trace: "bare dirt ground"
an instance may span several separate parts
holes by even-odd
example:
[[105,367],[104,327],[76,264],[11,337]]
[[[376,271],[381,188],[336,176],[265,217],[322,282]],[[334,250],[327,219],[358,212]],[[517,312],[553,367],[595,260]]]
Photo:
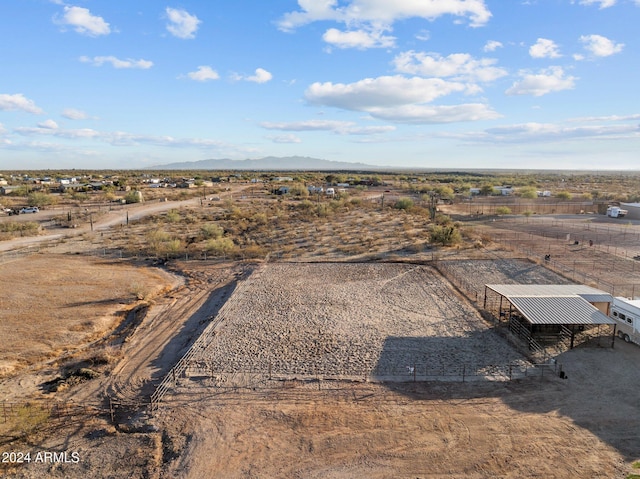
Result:
[[[107,415],[78,416],[61,424],[53,422],[42,431],[29,434],[22,442],[3,443],[1,451],[73,451],[79,453],[79,463],[30,463],[3,471],[17,477],[217,477],[318,477],[341,478],[362,477],[501,478],[544,477],[624,478],[631,470],[631,463],[640,459],[640,402],[636,386],[640,377],[640,349],[633,345],[616,343],[615,349],[583,346],[558,357],[569,377],[564,380],[552,375],[510,381],[386,383],[331,381],[280,381],[270,388],[240,388],[208,387],[203,383],[176,388],[150,420],[141,406],[137,418],[119,417],[115,428]],[[66,390],[60,398],[89,398],[106,390],[129,402],[148,393],[148,386],[161,378],[164,367],[182,353],[230,293],[241,271],[192,263],[175,265],[187,273],[187,286],[158,301],[124,347],[123,361],[108,375]],[[377,274],[366,264],[361,286],[351,280],[353,297],[341,296],[342,311],[360,303],[364,312],[375,305],[362,305],[361,289],[382,300],[405,305],[402,315],[419,316],[419,310],[407,311],[397,272],[419,275],[412,282],[423,281],[428,268],[392,264]],[[299,275],[277,275],[291,292],[310,277],[303,264]],[[475,316],[466,300],[453,296],[444,302]],[[317,292],[315,298],[340,290],[340,277]],[[504,263],[502,271],[518,271],[518,277],[526,280],[526,267]],[[389,295],[370,287],[393,278]],[[437,308],[429,308],[424,315],[438,318]],[[170,330],[153,337],[153,332],[166,326]],[[243,304],[260,299],[252,293]],[[305,288],[318,288],[312,280]],[[444,310],[441,321],[452,313]],[[275,264],[274,273],[283,267]]]
[[0,273],[3,285],[0,301],[0,321],[4,331],[0,338],[0,377],[5,376],[23,367],[34,366],[48,358],[57,358],[62,355],[71,355],[77,347],[85,347],[89,343],[97,340],[116,327],[140,300],[148,300],[177,286],[181,279],[156,268],[140,268],[127,264],[78,256],[42,255],[23,257],[0,264]]
[[[440,348],[459,343],[459,354],[478,355],[477,343],[459,342],[452,330],[462,338],[490,330],[470,304],[430,267],[411,265],[361,265],[360,273],[312,275],[307,265],[270,265],[272,272],[256,274],[253,289],[235,289],[246,268],[234,264],[178,263],[171,266],[185,276],[185,284],[154,300],[121,347],[121,359],[98,377],[46,397],[48,401],[74,401],[103,406],[96,414],[77,414],[59,422],[53,419],[10,443],[3,429],[1,452],[65,451],[78,453],[79,462],[3,464],[0,473],[17,477],[153,477],[220,477],[239,478],[262,477],[339,478],[364,477],[497,478],[544,477],[624,478],[640,458],[640,401],[637,394],[640,347],[616,342],[615,349],[584,345],[556,358],[568,375],[566,381],[551,375],[504,381],[378,383],[305,379],[273,381],[266,387],[218,387],[193,377],[169,395],[151,419],[144,399],[216,314],[244,305],[248,322],[242,327],[242,309],[236,309],[236,321],[226,324],[238,338],[252,334],[267,357],[278,344],[266,312],[258,314],[265,303],[282,329],[287,323],[292,334],[298,325],[306,340],[347,336],[338,349],[344,357],[362,346],[361,337],[429,338],[429,325],[441,325],[431,331],[440,341],[423,341],[432,354],[446,354]],[[502,257],[503,263],[462,261],[454,269],[471,282],[496,282],[496,270],[523,283],[538,278],[556,281],[542,266]],[[0,391],[34,397],[33,383],[10,378],[0,383]],[[512,350],[508,344],[487,341],[487,355]],[[115,427],[104,404],[107,396],[127,407],[115,408]],[[238,347],[236,340],[221,343],[223,353]],[[300,301],[299,291],[316,291],[309,301]],[[469,328],[446,324],[462,316]],[[311,325],[333,324],[316,335]],[[275,278],[286,279],[287,288],[276,287]],[[358,321],[369,319],[368,327],[356,328]],[[338,265],[343,272],[360,265]],[[248,341],[244,351],[236,351],[240,358],[247,356]],[[394,320],[389,324],[380,325],[387,316]],[[352,327],[342,328],[351,319]]]

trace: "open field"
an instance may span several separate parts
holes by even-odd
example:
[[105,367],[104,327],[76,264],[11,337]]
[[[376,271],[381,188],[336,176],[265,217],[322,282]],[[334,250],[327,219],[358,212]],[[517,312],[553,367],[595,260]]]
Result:
[[140,300],[152,298],[175,287],[180,280],[160,269],[141,268],[112,261],[104,261],[78,256],[59,256],[42,254],[24,257],[0,264],[3,287],[0,303],[0,321],[4,331],[0,338],[0,376],[7,375],[19,369],[62,354],[70,354],[78,347],[99,339],[117,326]]

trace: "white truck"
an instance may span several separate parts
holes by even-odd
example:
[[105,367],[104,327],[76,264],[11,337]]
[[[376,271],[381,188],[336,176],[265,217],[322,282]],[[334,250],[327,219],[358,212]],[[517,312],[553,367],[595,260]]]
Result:
[[607,216],[614,218],[621,218],[625,216],[628,212],[628,211],[616,206],[609,206],[607,209]]
[[622,297],[614,297],[610,310],[610,316],[617,322],[617,336],[627,342],[632,342],[640,345],[640,300],[632,300]]

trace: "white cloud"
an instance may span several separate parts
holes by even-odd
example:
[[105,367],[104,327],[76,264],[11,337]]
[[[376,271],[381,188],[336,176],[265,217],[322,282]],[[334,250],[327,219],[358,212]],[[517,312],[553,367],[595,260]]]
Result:
[[29,113],[38,114],[42,114],[43,110],[35,105],[34,101],[27,98],[22,94],[15,94],[11,95],[7,94],[0,94],[0,110],[10,111],[15,110],[21,110]]
[[417,34],[416,34],[415,38],[421,41],[426,41],[430,40],[431,36],[431,34],[429,30],[425,30],[423,29]]
[[351,84],[333,83],[314,83],[306,90],[305,95],[308,101],[312,103],[359,111],[366,111],[373,107],[389,107],[413,103],[424,103],[432,101],[437,98],[456,92],[463,92],[468,89],[466,84],[455,82],[450,82],[436,78],[408,78],[398,75],[364,79]]
[[503,45],[501,42],[493,40],[489,40],[485,45],[484,44],[483,51],[488,52],[492,52],[498,49],[503,47]]
[[428,54],[420,52],[408,51],[397,55],[393,61],[396,71],[415,75],[441,77],[450,77],[457,80],[489,82],[507,75],[507,71],[494,66],[497,60],[493,59],[475,59],[469,54],[458,53],[443,57],[437,54]]
[[414,0],[347,0],[343,6],[338,6],[338,0],[298,0],[299,10],[285,14],[278,24],[280,30],[291,31],[303,25],[318,21],[332,20],[350,25],[364,24],[377,25],[391,25],[396,21],[409,18],[421,18],[429,20],[433,20],[444,15],[450,15],[469,19],[471,26],[482,26],[489,21],[491,14],[483,0],[428,0],[424,1]]
[[574,88],[576,78],[571,76],[565,76],[565,73],[561,67],[553,67],[543,70],[537,74],[525,72],[520,73],[522,80],[515,82],[505,93],[508,95],[526,95],[541,96],[550,93]]
[[117,69],[148,69],[153,66],[153,62],[151,61],[141,59],[137,60],[130,59],[122,60],[114,56],[97,56],[92,58],[83,56],[78,60],[85,63],[90,63],[96,66],[101,66],[107,62]]
[[568,121],[575,122],[601,122],[605,121],[608,122],[631,121],[635,121],[640,120],[640,114],[633,114],[629,115],[617,115],[603,116],[589,117],[575,118]]
[[443,123],[455,121],[467,121],[497,118],[499,115],[484,104],[467,104],[447,106],[433,106],[425,104],[438,98],[454,93],[477,93],[477,86],[458,82],[451,82],[436,78],[404,77],[399,75],[365,79],[351,84],[314,83],[305,91],[308,102],[350,110],[367,112],[372,117],[385,120],[410,123]]
[[286,135],[268,136],[266,137],[275,143],[282,144],[297,144],[303,142],[300,138],[293,134],[288,134]]
[[49,119],[43,122],[39,123],[38,122],[38,127],[46,129],[50,129],[53,130],[58,129],[58,125],[53,119]]
[[203,82],[212,80],[216,80],[220,78],[218,73],[209,66],[199,66],[197,70],[198,71],[190,72],[186,75],[191,79],[197,81]]
[[64,6],[64,13],[61,18],[55,18],[56,23],[73,27],[76,32],[81,34],[95,37],[102,35],[107,35],[111,33],[110,25],[101,17],[93,15],[91,13],[88,9],[74,6]]
[[197,31],[201,22],[195,15],[191,15],[186,11],[182,9],[176,9],[168,7],[166,9],[166,14],[169,21],[166,27],[169,32],[176,37],[183,39],[191,39],[195,38],[195,34]]
[[273,123],[275,122],[264,122],[260,124],[264,129],[289,131],[328,131],[342,135],[371,135],[395,131],[396,127],[390,125],[384,126],[374,126],[362,127],[353,122],[347,121],[325,120],[308,120],[306,121]]
[[617,2],[617,0],[581,0],[579,4],[586,5],[599,5],[599,8],[602,9],[614,6]]
[[83,120],[88,118],[88,115],[84,112],[80,110],[69,108],[68,108],[64,110],[63,109],[62,116],[68,119],[75,120]]
[[38,135],[53,136],[68,139],[98,139],[101,137],[101,133],[92,129],[69,129],[69,130],[39,126],[37,127],[19,127],[14,129],[14,132],[24,136],[31,136]]
[[230,78],[235,81],[248,81],[258,83],[265,83],[269,81],[273,78],[272,74],[266,70],[262,68],[257,68],[254,75],[250,76],[245,76],[233,73]]
[[593,56],[600,57],[605,57],[621,52],[625,45],[621,43],[615,43],[611,40],[601,35],[591,34],[593,35],[585,35],[580,37],[580,41],[584,44],[585,49],[590,52]]
[[530,122],[532,123],[509,125],[485,130],[486,136],[484,140],[494,142],[512,143],[562,141],[587,138],[600,139],[639,138],[640,132],[636,125],[592,125],[568,126],[560,124]]
[[450,105],[403,105],[398,107],[386,108],[373,108],[369,111],[372,116],[380,119],[402,123],[425,124],[437,124],[469,121],[490,120],[499,118],[502,116],[483,103],[471,103],[470,104]]
[[392,36],[387,36],[383,35],[384,29],[372,30],[365,30],[365,29],[346,31],[341,31],[332,27],[326,31],[323,36],[324,41],[340,49],[351,48],[363,49],[372,48],[389,48],[394,46],[396,38]]
[[534,58],[557,58],[562,57],[558,50],[558,46],[551,40],[542,38],[538,38],[536,43],[530,47],[529,52],[530,56]]

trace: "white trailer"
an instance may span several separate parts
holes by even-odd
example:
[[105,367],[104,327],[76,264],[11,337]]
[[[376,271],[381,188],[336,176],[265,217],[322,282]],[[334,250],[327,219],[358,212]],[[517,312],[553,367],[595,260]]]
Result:
[[621,218],[625,216],[628,212],[628,211],[616,206],[609,206],[607,209],[607,216],[615,218]]
[[632,342],[640,345],[640,300],[632,300],[621,297],[614,297],[610,310],[610,316],[617,322],[617,333],[619,337],[627,342]]

